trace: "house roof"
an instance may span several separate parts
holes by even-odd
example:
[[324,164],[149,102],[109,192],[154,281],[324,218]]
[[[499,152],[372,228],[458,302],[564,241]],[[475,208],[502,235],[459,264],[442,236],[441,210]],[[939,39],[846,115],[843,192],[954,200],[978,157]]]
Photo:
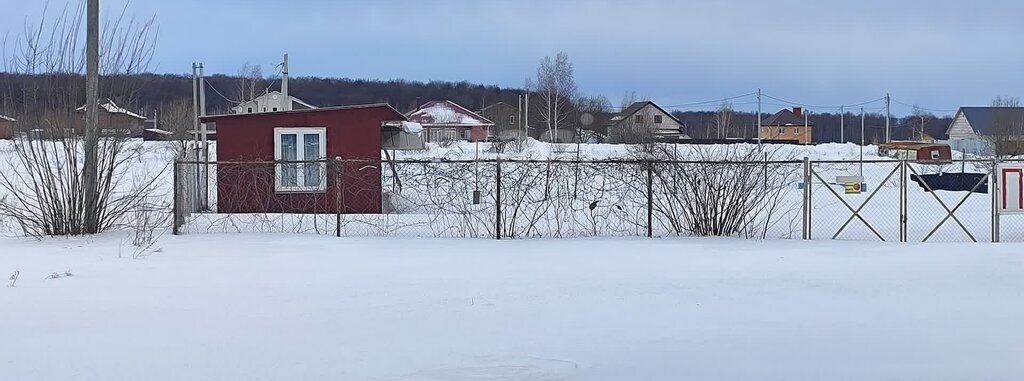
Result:
[[[255,103],[263,99],[268,98],[274,95],[282,95],[282,93],[278,91],[270,91],[252,100],[245,102],[243,102],[237,106],[233,107],[232,110],[240,110],[248,104]],[[305,102],[300,99],[293,96],[289,96],[292,102],[300,104],[308,108],[312,109],[316,109],[318,107]]]
[[343,110],[365,109],[372,108],[386,108],[392,110],[396,117],[395,120],[403,121],[407,121],[406,117],[399,112],[390,105],[386,103],[377,103],[373,104],[352,105],[305,109],[285,111],[268,112],[241,114],[230,114],[216,115],[200,117],[200,121],[204,123],[216,122],[217,120],[237,118],[256,118],[270,115],[293,114],[310,113],[325,112]]
[[0,120],[2,120],[10,122],[17,122],[17,120],[11,117],[10,117],[0,114]]
[[[654,107],[663,113],[669,116],[672,120],[681,125],[683,125],[683,123],[669,112],[651,101],[642,101],[638,102],[635,102],[628,107],[617,114],[613,114],[608,121],[608,123],[617,123],[630,117],[644,108],[649,105]],[[595,114],[595,125],[599,121]]]
[[517,109],[517,107],[506,103],[504,102],[496,102],[481,109],[479,113],[483,113],[488,111],[494,108],[498,108],[501,107],[506,108]]
[[[146,118],[138,114],[132,112],[128,110],[117,105],[115,102],[108,98],[101,100],[101,106],[106,112],[114,114],[121,114],[136,118],[145,120]],[[76,109],[76,112],[86,112],[86,104]]]
[[408,117],[410,121],[417,122],[427,126],[493,126],[493,122],[451,101],[446,100],[444,101],[432,101],[428,102],[409,114]]
[[[953,119],[954,123],[960,114],[964,115],[970,125],[978,135],[992,135],[994,127],[994,122],[1001,119],[1010,120],[1014,120],[1024,122],[1024,107],[960,107]],[[952,122],[945,132],[948,136],[952,127]]]
[[[805,119],[802,117],[797,115],[788,109],[784,109],[771,116],[761,121],[761,126],[801,126],[805,125]],[[813,126],[813,123],[807,122],[807,126]]]

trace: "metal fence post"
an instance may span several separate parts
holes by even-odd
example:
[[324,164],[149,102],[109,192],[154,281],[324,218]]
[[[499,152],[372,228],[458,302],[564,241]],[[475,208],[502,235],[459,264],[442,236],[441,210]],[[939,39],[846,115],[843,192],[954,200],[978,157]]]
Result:
[[342,200],[342,191],[341,162],[337,160],[330,160],[328,161],[334,165],[329,165],[329,169],[332,168],[336,174],[335,188],[336,204],[336,237],[341,237],[342,215],[344,206]]
[[803,189],[802,216],[803,223],[802,228],[803,240],[811,240],[811,173],[812,169],[809,157],[804,157]]
[[649,160],[646,162],[647,178],[647,234],[648,238],[653,238],[653,162]]
[[180,200],[181,194],[180,190],[179,167],[177,159],[174,159],[172,166],[173,170],[172,177],[173,188],[172,195],[173,193],[172,202],[172,235],[180,235],[180,231],[179,229],[182,224]]
[[502,213],[501,204],[502,206],[501,193],[502,188],[501,181],[501,170],[500,157],[495,161],[496,169],[496,178],[495,205],[496,209],[495,220],[495,235],[497,240],[502,240]]
[[904,160],[900,163],[900,202],[900,242],[908,242],[909,239],[908,234],[907,223],[908,216],[907,171],[908,161]]
[[993,159],[991,162],[991,171],[990,175],[991,181],[990,192],[992,196],[992,213],[991,211],[992,219],[992,242],[996,243],[1000,242],[1000,215],[999,210],[1000,206],[999,203],[1000,185],[998,178],[997,160]]

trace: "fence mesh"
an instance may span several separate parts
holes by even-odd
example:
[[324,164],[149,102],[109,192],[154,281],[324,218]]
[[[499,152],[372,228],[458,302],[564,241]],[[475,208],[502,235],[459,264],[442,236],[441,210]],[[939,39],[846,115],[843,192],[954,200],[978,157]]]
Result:
[[[376,161],[258,162],[254,163],[178,161],[174,166],[175,233],[234,232],[278,232],[383,237],[534,238],[633,236],[728,236],[765,239],[811,239],[984,242],[993,240],[992,160],[964,160],[944,162],[876,161],[812,161],[714,162],[605,160],[581,161],[484,160],[476,161],[384,160]],[[1001,241],[1024,241],[1024,216],[1001,216]]]

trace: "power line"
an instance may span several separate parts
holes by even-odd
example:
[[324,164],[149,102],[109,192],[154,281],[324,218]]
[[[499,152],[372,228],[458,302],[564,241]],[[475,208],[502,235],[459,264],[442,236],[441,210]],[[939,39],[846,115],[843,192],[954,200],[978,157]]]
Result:
[[799,102],[795,102],[765,94],[762,94],[764,97],[786,103],[790,105],[800,106],[809,108],[824,109],[838,109],[846,107],[857,107],[870,104],[881,101],[884,101],[884,97],[858,103],[852,104],[837,105],[833,106],[815,105],[807,104]]
[[219,95],[224,99],[229,102],[236,104],[240,104],[243,103],[229,98],[222,94],[213,84],[208,81],[204,83],[209,86],[212,89]]
[[[664,108],[674,108],[683,107],[702,106],[713,105],[719,103],[751,96],[755,95],[757,93],[752,92],[750,93],[744,94],[723,98],[711,100],[697,102],[678,104],[662,105],[658,105]],[[610,108],[621,110],[627,109],[630,106],[613,106]]]
[[926,111],[939,112],[955,112],[958,110],[952,109],[938,109],[928,108],[917,105],[913,105],[905,103],[895,99],[892,99],[892,102],[902,105],[907,107],[916,108]]

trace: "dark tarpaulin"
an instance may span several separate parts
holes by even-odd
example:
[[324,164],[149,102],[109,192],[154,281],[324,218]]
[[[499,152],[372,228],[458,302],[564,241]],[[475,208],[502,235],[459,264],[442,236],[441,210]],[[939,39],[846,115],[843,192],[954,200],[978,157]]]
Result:
[[[929,186],[933,190],[958,191],[970,191],[974,190],[975,193],[988,193],[988,185],[987,174],[981,173],[941,173],[939,174],[911,175],[911,179],[927,191]],[[978,185],[979,181],[982,184]]]

